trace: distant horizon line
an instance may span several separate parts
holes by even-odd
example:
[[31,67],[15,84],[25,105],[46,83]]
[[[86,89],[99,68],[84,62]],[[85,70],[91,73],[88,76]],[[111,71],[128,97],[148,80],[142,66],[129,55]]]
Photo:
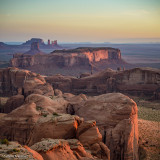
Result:
[[[48,39],[58,40],[58,43],[61,44],[159,44],[160,42],[160,38],[123,38],[115,39],[117,38],[113,39],[104,40],[94,41],[59,41],[58,38],[54,38],[50,37],[48,38],[44,37],[46,38],[35,38],[38,39],[42,39],[46,45],[48,43]],[[0,41],[7,44],[21,44],[26,42],[27,41],[32,39],[33,37],[26,39],[28,40],[18,41]]]
[[[82,42],[62,42],[64,41],[60,42],[62,41],[58,42],[58,44],[160,44],[160,42],[84,42],[86,41]],[[6,42],[2,42],[4,43],[8,45],[20,45],[26,42],[27,41],[4,41]],[[44,41],[45,44],[47,44],[47,40],[46,42]],[[0,41],[1,42],[3,41]]]

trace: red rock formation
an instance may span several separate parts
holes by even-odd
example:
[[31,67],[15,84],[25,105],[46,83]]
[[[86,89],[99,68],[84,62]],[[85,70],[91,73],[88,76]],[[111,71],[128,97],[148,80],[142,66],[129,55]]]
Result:
[[160,71],[159,69],[147,68],[136,68],[132,69],[123,71],[116,71],[109,69],[107,69],[101,72],[85,77],[80,78],[76,78],[72,77],[59,75],[51,76],[45,78],[47,82],[49,82],[55,89],[57,88],[65,92],[69,92],[77,94],[83,93],[96,94],[101,94],[111,92],[116,92],[127,93],[137,95],[143,94],[145,95],[152,96],[158,99],[159,95],[160,81]]
[[[138,133],[137,110],[137,106],[135,102],[128,97],[123,95],[119,93],[112,93],[110,94],[106,94],[98,96],[88,98],[88,100],[79,102],[77,104],[73,103],[67,107],[72,107],[72,111],[74,111],[74,114],[78,115],[82,117],[86,120],[96,120],[98,126],[102,135],[103,135],[103,142],[109,147],[111,155],[111,160],[119,159],[130,160],[135,159],[133,160],[138,160]],[[85,124],[84,129],[80,129],[79,133],[80,132],[91,125],[92,124]],[[93,128],[92,126],[92,131],[90,132],[94,133]],[[89,144],[90,140],[88,140]],[[70,111],[70,109],[67,110]],[[87,133],[86,131],[85,134]]]
[[87,153],[85,149],[83,146],[78,140],[74,139],[65,140],[61,139],[42,139],[42,141],[37,143],[30,147],[35,150],[42,155],[45,160],[56,160],[54,159],[61,160],[75,160],[86,159],[93,160],[98,158],[94,158],[88,151]]
[[37,38],[31,38],[31,39],[22,44],[23,45],[30,45],[35,42],[40,44],[41,45],[45,45],[43,39]]
[[[76,96],[72,95],[64,95],[66,100],[63,99],[63,95],[59,96],[52,97],[53,99],[48,98],[48,97],[36,94],[32,94],[27,97],[24,104],[20,107],[14,110],[10,113],[1,117],[0,126],[0,138],[7,138],[10,140],[14,140],[18,141],[22,144],[32,145],[37,142],[38,142],[43,138],[60,138],[62,139],[75,138],[79,139],[82,144],[89,149],[90,149],[92,154],[100,157],[109,158],[109,151],[103,143],[101,143],[102,139],[101,133],[103,137],[103,142],[105,142],[111,151],[111,159],[138,159],[138,139],[137,116],[137,107],[135,103],[130,99],[122,94],[115,93],[113,94],[109,94],[93,97],[88,97],[88,98],[83,95]],[[75,114],[79,115],[87,120],[91,120],[95,119],[99,128],[96,127],[95,121],[85,121],[77,116],[74,116],[63,114],[66,111],[71,114]],[[69,103],[67,110],[66,108],[68,103]],[[101,134],[99,133],[99,129],[100,129]]]
[[26,70],[22,70],[17,68],[7,68],[5,69],[0,69],[0,96],[9,96],[19,94],[26,96],[32,93],[37,92],[37,89],[40,90],[41,94],[46,95],[54,95],[54,92],[52,87],[50,86],[52,85],[47,84],[44,78],[38,74]]
[[32,44],[31,42],[31,47],[29,51],[25,52],[24,54],[30,55],[41,54],[45,54],[41,51],[40,51],[39,47],[39,43],[37,42],[33,42]]
[[121,92],[134,94],[139,95],[142,93],[146,95],[150,96],[154,95],[154,93],[160,86],[160,69],[148,68],[135,68],[133,69],[124,71],[117,74],[115,76],[116,91]]
[[42,156],[38,153],[27,146],[25,144],[24,148],[28,150],[28,152],[32,154],[34,156],[32,157],[38,160],[44,160]]
[[61,90],[64,92],[66,92],[71,93],[72,91],[72,79],[74,79],[74,77],[68,76],[63,76],[59,74],[57,75],[46,77],[45,76],[46,81],[53,86],[53,88]]
[[1,112],[4,113],[8,113],[17,108],[21,106],[24,102],[24,96],[22,95],[15,95],[17,96],[13,96],[8,99]]
[[[17,67],[24,68],[43,74],[59,73],[66,74],[75,75],[79,75],[79,73],[85,71],[90,73],[92,69],[95,71],[106,68],[108,66],[112,65],[112,67],[116,68],[120,65],[126,64],[121,58],[121,53],[119,49],[107,48],[76,48],[78,49],[68,50],[58,50],[51,52],[53,53],[42,55],[36,55],[16,54],[14,55],[10,62],[11,66]],[[50,72],[47,71],[48,68]]]
[[[60,108],[62,106],[62,102],[59,100],[63,98],[58,98],[54,100],[49,99],[45,96],[32,94],[27,97],[25,101],[24,105],[17,108],[10,113],[1,117],[0,126],[0,138],[4,139],[5,138],[12,140],[17,141],[22,144],[26,144],[30,146],[38,142],[43,138],[64,139],[78,138],[86,147],[92,151],[92,146],[96,143],[101,146],[102,137],[97,127],[95,122],[89,121],[90,122],[85,122],[80,118],[78,116],[66,114],[58,113],[61,111]],[[98,153],[102,153],[105,160],[109,156],[109,152],[105,148],[101,148],[96,154],[101,157],[103,156]],[[82,154],[81,152],[83,149],[73,147],[71,139],[69,142],[74,151],[78,152],[76,155],[80,154],[82,157],[87,154],[84,150]],[[51,153],[52,157],[54,155]],[[81,149],[78,151],[76,150]]]

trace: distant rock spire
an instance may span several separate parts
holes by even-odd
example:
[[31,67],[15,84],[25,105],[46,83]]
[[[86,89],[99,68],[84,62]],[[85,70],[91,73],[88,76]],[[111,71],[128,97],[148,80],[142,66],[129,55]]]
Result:
[[42,54],[44,53],[40,50],[39,45],[39,43],[37,42],[33,42],[32,41],[30,50],[24,53],[25,54],[35,55],[36,54]]

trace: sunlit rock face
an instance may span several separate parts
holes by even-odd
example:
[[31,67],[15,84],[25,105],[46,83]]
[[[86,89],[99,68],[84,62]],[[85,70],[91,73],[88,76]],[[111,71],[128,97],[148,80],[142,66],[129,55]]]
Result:
[[[109,48],[76,48],[78,49],[64,50],[56,50],[52,52],[49,54],[15,54],[11,60],[10,63],[11,66],[29,69],[35,72],[38,72],[42,74],[50,74],[61,73],[67,75],[77,75],[81,72],[91,72],[91,70],[96,71],[103,69],[110,66],[111,67],[116,68],[120,66],[127,64],[121,58],[121,53],[119,49]],[[31,53],[30,51],[27,53]]]
[[[62,139],[51,139],[47,138],[49,139],[43,139],[39,142],[30,147],[41,155],[46,160],[56,160],[54,159],[61,160],[99,160],[97,159],[106,160],[110,160],[109,150],[108,149],[106,145],[104,145],[101,141],[101,149],[99,145],[99,155],[94,153],[94,157],[92,154],[92,151],[87,149],[86,151],[84,147],[77,139],[70,139],[66,140]],[[98,148],[95,147],[95,149],[98,149]],[[98,145],[97,143],[96,147]]]
[[[137,116],[138,112],[136,103],[133,100],[126,96],[122,94],[118,93],[109,93],[111,94],[106,94],[98,96],[88,98],[86,101],[82,101],[78,103],[72,103],[68,107],[68,112],[73,111],[71,112],[82,117],[86,120],[96,120],[98,128],[99,128],[100,132],[103,136],[103,142],[109,147],[111,156],[111,160],[123,159],[124,160],[138,160],[138,121]],[[91,132],[94,133],[94,131]]]

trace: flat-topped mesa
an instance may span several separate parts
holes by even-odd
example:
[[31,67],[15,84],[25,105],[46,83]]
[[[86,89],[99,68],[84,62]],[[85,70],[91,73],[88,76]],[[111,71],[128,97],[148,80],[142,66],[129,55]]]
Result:
[[91,48],[85,47],[87,48],[81,48],[65,50],[56,50],[52,52],[49,54],[28,54],[30,51],[25,54],[20,54],[14,55],[10,62],[10,66],[28,69],[32,71],[47,75],[55,74],[59,74],[79,76],[81,73],[94,71],[95,72],[104,69],[108,67],[114,69],[118,67],[124,67],[127,63],[121,59],[121,53],[119,49],[109,48],[110,47],[96,48]]
[[37,42],[41,45],[45,45],[43,39],[37,38],[30,38],[32,39],[28,40],[24,43],[21,45],[30,45],[35,42]]
[[89,59],[90,62],[97,62],[105,59],[110,60],[114,60],[112,59],[118,60],[116,59],[121,59],[121,53],[119,49],[112,48],[106,47],[97,48],[85,47],[79,47],[81,48],[66,50],[56,50],[51,53],[54,54],[64,54],[64,53],[68,55],[80,56],[84,56],[88,59]]

